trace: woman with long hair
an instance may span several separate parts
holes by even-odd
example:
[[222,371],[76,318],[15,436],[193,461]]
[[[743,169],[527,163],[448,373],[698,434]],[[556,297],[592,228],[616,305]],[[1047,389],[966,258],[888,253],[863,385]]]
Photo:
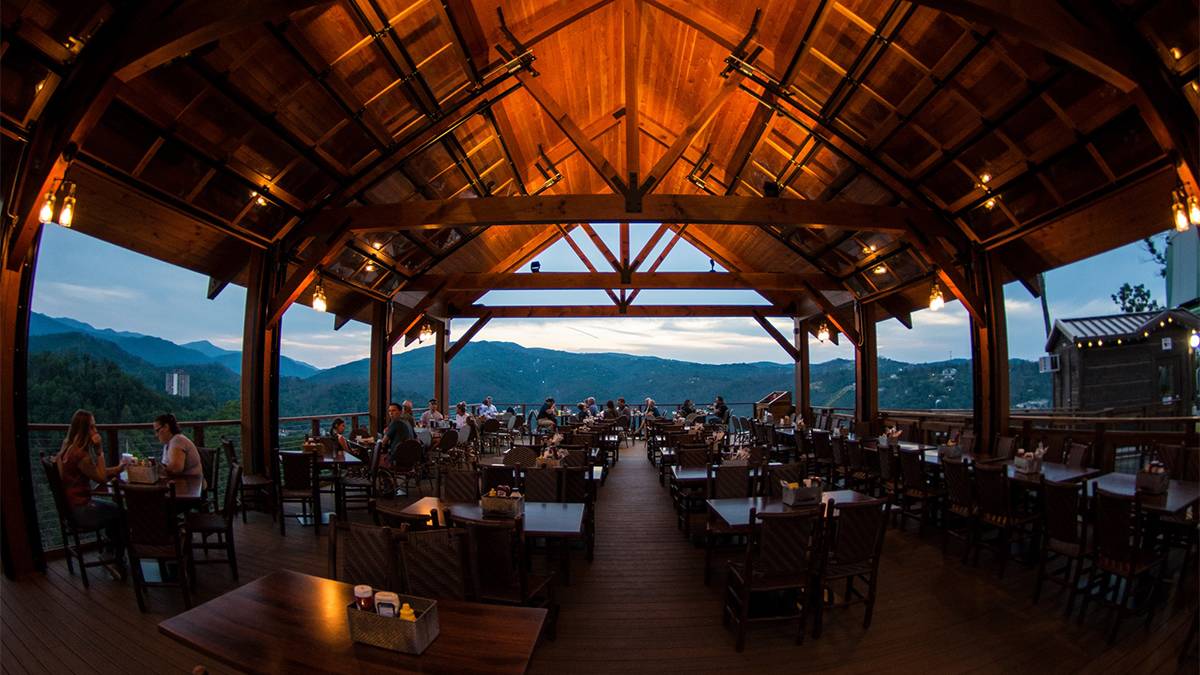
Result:
[[157,416],[154,421],[154,431],[158,440],[163,444],[161,460],[164,468],[169,476],[186,476],[203,477],[203,466],[198,450],[192,441],[184,435],[175,416],[168,413]]
[[123,539],[120,523],[120,509],[111,502],[92,499],[90,482],[104,483],[119,475],[124,470],[125,460],[113,467],[106,466],[101,440],[93,414],[87,410],[79,409],[73,414],[67,434],[54,458],[61,478],[67,504],[80,527],[86,529],[104,528],[109,541],[118,547]]

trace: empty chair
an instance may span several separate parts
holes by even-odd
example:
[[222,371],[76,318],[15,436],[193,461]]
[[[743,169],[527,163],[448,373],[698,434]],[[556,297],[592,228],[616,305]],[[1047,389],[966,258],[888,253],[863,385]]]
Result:
[[1016,438],[1008,436],[997,436],[993,449],[993,458],[1001,460],[1008,460],[1014,458],[1016,447]]
[[[800,619],[796,642],[802,643],[806,627],[807,615],[816,599],[812,582],[821,554],[824,504],[780,513],[762,514],[752,510],[744,560],[728,562],[723,624],[735,623],[735,648],[740,652],[744,649],[747,624],[752,621]],[[751,597],[755,594],[776,594],[785,591],[795,591],[798,595],[798,612],[774,616],[750,616]]]
[[481,465],[482,492],[486,493],[492,489],[501,486],[513,487],[517,485],[517,476],[518,472],[516,467],[509,466]]
[[[1013,539],[1032,541],[1032,535],[1037,523],[1037,515],[1017,510],[1007,472],[1008,466],[996,464],[976,464],[975,469],[975,494],[977,502],[977,523],[980,529],[990,527],[997,530],[998,536],[994,547],[999,557],[998,575],[1003,576]],[[976,539],[976,556],[978,556],[978,546],[984,543],[981,533]]]
[[799,482],[804,478],[805,472],[804,462],[794,462],[789,464],[769,468],[766,473],[764,495],[774,499],[779,499],[782,493],[781,482]]
[[[824,606],[824,590],[827,585],[845,581],[844,608],[854,602],[862,602],[865,606],[863,629],[869,629],[875,604],[879,565],[886,526],[886,506],[882,499],[838,506],[832,500],[827,506],[827,518],[832,522],[836,510],[836,527],[826,526],[824,530],[827,537],[820,560],[814,592],[816,598],[813,637],[820,638]],[[862,590],[855,588],[855,582],[862,582],[867,587]]]
[[[1039,602],[1043,580],[1048,579],[1060,584],[1069,590],[1065,616],[1071,616],[1085,562],[1091,557],[1094,541],[1090,538],[1086,518],[1086,501],[1082,483],[1050,482],[1041,475],[1041,488],[1039,492],[1041,503],[1042,535],[1037,575],[1033,597],[1033,603]],[[1047,565],[1052,558],[1066,558],[1067,564],[1056,572],[1047,573]]]
[[[186,540],[192,564],[226,563],[230,565],[232,577],[236,581],[238,577],[237,561],[233,536],[233,524],[237,509],[236,502],[237,491],[241,481],[242,471],[239,464],[234,463],[230,465],[223,507],[217,513],[187,513],[185,517]],[[226,557],[219,559],[209,559],[208,552],[213,550],[223,551]],[[198,548],[206,553],[203,559],[198,559],[195,552]],[[215,541],[210,543],[207,538],[215,536]],[[201,543],[196,543],[195,538],[198,534]]]
[[329,574],[331,578],[353,584],[365,584],[377,589],[388,590],[397,589],[399,581],[396,566],[396,548],[392,529],[388,527],[345,522],[335,519],[331,524],[328,551]]
[[439,471],[438,482],[438,495],[443,501],[452,502],[478,502],[480,492],[479,475],[475,470],[467,469],[444,469]]
[[198,447],[197,450],[200,457],[205,487],[205,508],[211,507],[214,512],[220,509],[219,493],[219,479],[220,455],[216,448]]
[[1072,442],[1067,447],[1066,458],[1065,462],[1069,467],[1076,468],[1083,468],[1087,467],[1090,460],[1090,445],[1077,443]]
[[526,549],[522,518],[477,520],[451,515],[452,522],[466,529],[468,552],[468,575],[475,600],[488,603],[546,608],[550,611],[545,626],[547,636],[553,639],[558,608],[554,598],[553,575],[535,575],[528,572],[524,557]]
[[536,462],[538,455],[537,451],[533,448],[528,446],[515,446],[503,455],[503,463],[507,466],[528,467],[533,466]]
[[[313,519],[314,535],[319,534],[320,522],[320,504],[317,456],[313,453],[303,452],[278,452],[277,457],[277,464],[280,474],[280,486],[278,504],[279,521],[281,534],[286,534],[285,525],[287,518],[294,517],[298,519],[310,517],[310,510]],[[286,503],[298,503],[302,506],[299,514],[286,514]]]
[[[746,498],[752,496],[751,470],[749,466],[720,466],[715,468],[710,465],[707,470],[707,499],[723,499]],[[705,529],[705,583],[709,584],[711,571],[711,560],[718,538],[734,534],[737,530],[725,526],[710,510]]]
[[708,465],[709,452],[707,446],[701,445],[692,446],[686,445],[680,445],[676,452],[676,463],[683,468],[702,468]]
[[438,599],[466,600],[469,596],[466,580],[468,563],[464,529],[442,528],[434,530],[393,532],[397,542],[400,582],[399,591],[407,594]]
[[[114,490],[117,502],[122,511],[127,529],[126,542],[137,604],[141,611],[146,612],[145,589],[151,587],[177,586],[181,589],[185,607],[191,608],[189,574],[191,570],[188,553],[176,515],[175,488],[172,482],[166,486],[154,485],[116,485]],[[177,579],[147,582],[141,564],[144,559],[162,563],[171,562],[176,565]]]
[[559,470],[552,467],[526,468],[524,483],[524,496],[527,502],[554,502],[559,501]]
[[341,476],[343,499],[344,510],[359,510],[367,508],[367,504],[375,497],[376,480],[379,470],[383,453],[383,442],[376,442],[369,453],[367,463],[363,465],[353,465],[345,468]]
[[[252,504],[257,510],[266,510],[271,513],[273,519],[277,517],[277,510],[275,506],[275,482],[268,476],[261,474],[248,473],[244,469],[241,484],[238,490],[239,505],[244,523],[248,522],[247,513]],[[221,446],[226,459],[229,464],[242,463],[232,440],[223,439]]]
[[595,537],[595,499],[596,495],[595,482],[589,479],[588,475],[590,468],[572,468],[561,469],[561,501],[569,503],[584,503],[584,538],[586,559],[590,562],[593,558]]
[[[962,561],[966,563],[974,541],[977,528],[976,522],[977,512],[973,491],[968,472],[968,466],[965,460],[943,457],[941,461],[946,488],[946,497],[943,515],[943,554],[945,554],[949,536],[960,536],[964,542]],[[951,522],[956,521],[958,528]]]
[[811,441],[814,464],[812,468],[817,475],[832,476],[835,466],[830,432],[814,428],[811,433]]
[[876,454],[879,467],[877,484],[887,503],[887,511],[892,512],[894,506],[901,502],[902,496],[901,472],[897,455],[891,447],[877,447]]
[[1066,443],[1066,439],[1059,437],[1059,438],[1047,440],[1043,438],[1042,443],[1046,449],[1045,454],[1043,458],[1045,462],[1061,463],[1065,463]]
[[[942,491],[934,487],[926,472],[923,454],[920,450],[902,450],[899,453],[903,484],[901,495],[901,525],[904,518],[917,518],[919,522],[919,532],[923,534],[925,528],[934,513],[934,509],[943,495]],[[916,504],[920,506],[919,510],[913,509]]]

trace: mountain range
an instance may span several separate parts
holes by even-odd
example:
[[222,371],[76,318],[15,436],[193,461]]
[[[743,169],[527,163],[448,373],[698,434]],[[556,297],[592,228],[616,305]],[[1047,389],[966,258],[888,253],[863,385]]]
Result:
[[[203,341],[179,344],[154,336],[96,328],[79,321],[33,313],[30,330],[30,421],[65,422],[76,407],[89,407],[105,422],[144,421],[158,412],[170,411],[185,419],[224,419],[238,416],[241,354]],[[650,397],[667,404],[689,399],[705,404],[718,394],[730,402],[747,404],[774,390],[791,390],[794,378],[792,365],[763,362],[708,364],[617,353],[578,353],[523,347],[514,343],[479,341],[468,344],[455,359],[450,370],[451,399],[477,402],[489,394],[499,403],[535,403],[550,395],[564,403],[574,403],[590,395],[601,401],[622,396],[634,403]],[[322,369],[282,356],[279,398],[281,416],[342,413],[367,410],[368,358]],[[971,404],[971,361],[962,359],[916,364],[879,358],[880,407],[888,408],[969,408]],[[432,346],[393,354],[393,399],[411,399],[420,407],[428,399],[433,383]],[[810,377],[813,405],[853,406],[854,362],[837,359],[811,365]],[[1013,358],[1010,362],[1010,386],[1013,404],[1040,408],[1050,397],[1050,376],[1038,373],[1037,363]],[[164,393],[164,373],[177,367],[189,373],[191,394],[187,399]],[[748,414],[748,404],[735,411]]]

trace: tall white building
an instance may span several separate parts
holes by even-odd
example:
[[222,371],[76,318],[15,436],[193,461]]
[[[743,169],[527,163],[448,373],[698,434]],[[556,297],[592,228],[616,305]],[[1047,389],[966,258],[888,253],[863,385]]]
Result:
[[190,393],[190,378],[187,372],[180,370],[173,370],[166,373],[165,380],[165,390],[168,395],[184,397],[189,397]]

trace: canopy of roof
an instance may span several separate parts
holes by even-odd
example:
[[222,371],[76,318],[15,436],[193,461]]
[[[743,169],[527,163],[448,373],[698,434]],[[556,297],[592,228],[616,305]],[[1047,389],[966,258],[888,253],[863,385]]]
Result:
[[[960,267],[981,251],[994,251],[1011,279],[1023,279],[1168,228],[1170,195],[1180,178],[1194,190],[1198,13],[1192,0],[1122,1],[1100,11],[1087,2],[792,0],[732,3],[721,0],[342,0],[294,3],[186,2],[132,28],[129,39],[149,42],[153,58],[122,65],[67,174],[79,186],[80,231],[227,282],[243,283],[247,256],[276,246],[300,277],[295,299],[307,302],[309,272],[321,268],[332,312],[369,321],[371,300],[437,298],[426,305],[440,316],[469,315],[484,290],[444,287],[439,279],[513,272],[559,239],[593,236],[581,219],[500,225],[468,218],[389,230],[412,201],[541,197],[538,206],[572,207],[575,196],[619,193],[629,221],[657,195],[761,196],[769,183],[786,199],[839,205],[847,217],[792,223],[773,216],[738,224],[703,222],[710,209],[680,224],[666,219],[655,241],[686,240],[736,274],[781,273],[804,278],[795,288],[760,288],[772,311],[804,317],[872,298],[897,317],[926,302],[934,271]],[[115,12],[106,2],[4,2],[4,148],[9,158],[48,105],[97,26]],[[654,272],[654,261],[624,247],[607,258],[615,270]],[[664,200],[675,213],[691,202]],[[356,230],[368,212],[374,227]]]

